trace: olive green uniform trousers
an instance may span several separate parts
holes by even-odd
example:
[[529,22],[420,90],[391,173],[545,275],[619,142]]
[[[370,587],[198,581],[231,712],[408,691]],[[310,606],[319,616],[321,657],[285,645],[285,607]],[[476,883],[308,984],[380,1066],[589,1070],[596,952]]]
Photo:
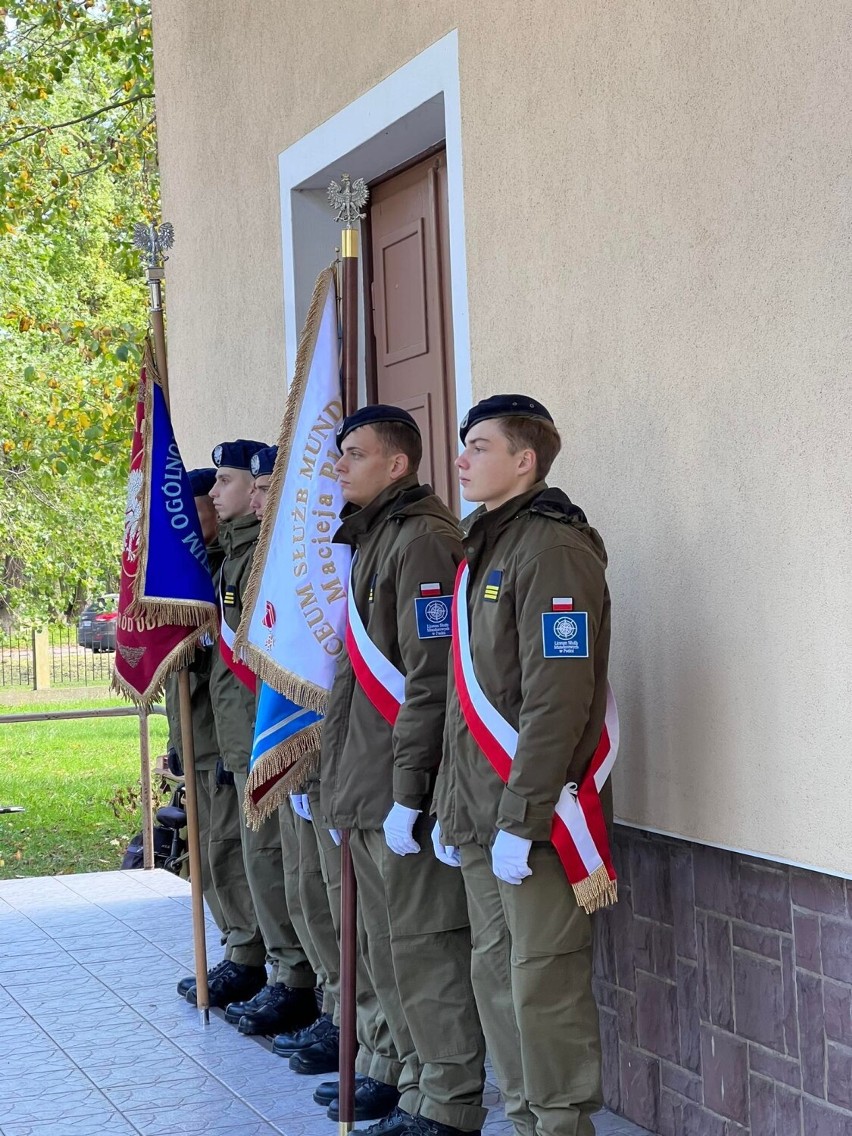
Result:
[[[335,993],[334,1022],[339,1026],[340,953],[339,946],[340,920],[341,860],[340,850],[327,830],[320,824],[311,824],[298,818],[305,830],[311,830],[321,867],[322,893],[313,887],[313,878],[310,873],[300,879],[300,893],[304,912],[325,971]],[[368,974],[363,955],[360,949],[356,961],[356,1026],[358,1049],[355,1070],[385,1084],[398,1085],[402,1069],[387,1022],[382,1012]],[[308,793],[312,815],[319,817],[319,786],[313,786]],[[328,912],[331,923],[331,935],[326,935],[323,909]],[[359,938],[363,935],[360,905],[358,912]],[[313,929],[318,921],[323,930],[319,935]]]
[[489,1053],[507,1103],[506,1111],[520,1136],[595,1136],[591,1114],[601,1107],[601,1051],[598,1013],[592,990],[592,942],[590,917],[579,907],[555,849],[547,842],[533,842],[528,862],[533,874],[517,886],[499,881],[492,872],[490,850],[479,844],[462,844],[460,854],[473,938],[472,979]]
[[216,786],[216,768],[197,769],[195,775],[201,855],[202,887],[204,897],[222,934],[226,959],[242,965],[264,966],[265,950],[259,929],[243,860],[240,830],[240,806],[234,786]]
[[378,1000],[389,1026],[403,1069],[398,1085],[402,1110],[467,1131],[480,1130],[486,1115],[481,1103],[484,1080],[484,1044],[471,985],[471,935],[463,884],[459,873],[436,860],[431,845],[432,818],[419,816],[413,831],[421,852],[402,857],[390,852],[381,830],[351,830],[350,840],[362,914],[362,949]]
[[296,933],[319,983],[323,986],[323,1012],[334,1017],[338,1005],[339,989],[339,966],[329,959],[329,940],[337,951],[334,927],[330,912],[317,843],[312,824],[296,814],[288,800],[278,809],[287,908]]
[[286,896],[280,825],[276,813],[267,818],[258,829],[248,828],[242,806],[247,779],[246,773],[234,772],[237,797],[240,803],[239,820],[241,829],[243,862],[267,956],[271,964],[270,984],[283,984],[296,988],[313,988],[316,984],[316,977],[298,937],[288,911]]

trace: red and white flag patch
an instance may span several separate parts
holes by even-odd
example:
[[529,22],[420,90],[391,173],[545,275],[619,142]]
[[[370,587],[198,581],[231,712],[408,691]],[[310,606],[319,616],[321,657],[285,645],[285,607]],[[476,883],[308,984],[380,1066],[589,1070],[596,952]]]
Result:
[[422,597],[440,596],[442,594],[441,585],[439,582],[431,582],[427,583],[420,583],[420,593]]
[[554,597],[552,600],[552,611],[573,611],[574,606],[572,597]]

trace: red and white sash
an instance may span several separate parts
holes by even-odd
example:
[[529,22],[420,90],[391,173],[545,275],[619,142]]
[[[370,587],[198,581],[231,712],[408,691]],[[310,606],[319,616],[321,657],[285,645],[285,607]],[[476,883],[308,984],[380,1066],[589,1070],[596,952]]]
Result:
[[[608,685],[605,721],[600,740],[588,769],[576,793],[565,785],[556,804],[551,839],[579,902],[588,913],[616,902],[617,886],[599,794],[616,760],[619,738],[617,709],[612,691]],[[470,572],[466,561],[462,561],[456,580],[453,605],[453,650],[455,683],[463,715],[473,737],[503,782],[507,784],[518,743],[518,733],[502,716],[487,698],[475,675],[471,650],[467,597]]]
[[233,674],[254,694],[257,689],[257,676],[233,650],[235,637],[235,632],[228,626],[225,616],[221,586],[219,592],[219,620],[220,624],[219,647],[220,653],[224,661]]
[[347,602],[347,622],[345,638],[346,645],[356,678],[370,702],[391,726],[395,725],[401,706],[405,700],[405,676],[379,649],[371,639],[358,611],[354,596],[354,571],[357,558],[357,552],[351,562]]

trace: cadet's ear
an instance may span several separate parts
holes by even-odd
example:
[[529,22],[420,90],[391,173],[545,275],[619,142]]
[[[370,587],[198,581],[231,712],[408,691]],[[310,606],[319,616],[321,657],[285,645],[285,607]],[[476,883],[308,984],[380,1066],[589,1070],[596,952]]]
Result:
[[406,475],[409,470],[409,461],[408,456],[403,453],[398,453],[394,455],[390,471],[390,476],[394,481]]
[[518,453],[518,471],[522,474],[526,474],[534,471],[536,466],[537,461],[535,451],[531,449],[524,449]]

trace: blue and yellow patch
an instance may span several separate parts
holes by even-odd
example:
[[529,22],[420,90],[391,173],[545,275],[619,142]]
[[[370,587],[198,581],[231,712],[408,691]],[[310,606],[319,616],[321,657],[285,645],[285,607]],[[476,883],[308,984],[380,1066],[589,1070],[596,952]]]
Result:
[[502,584],[503,570],[494,569],[489,575],[484,586],[483,595],[484,600],[491,602],[497,602]]

